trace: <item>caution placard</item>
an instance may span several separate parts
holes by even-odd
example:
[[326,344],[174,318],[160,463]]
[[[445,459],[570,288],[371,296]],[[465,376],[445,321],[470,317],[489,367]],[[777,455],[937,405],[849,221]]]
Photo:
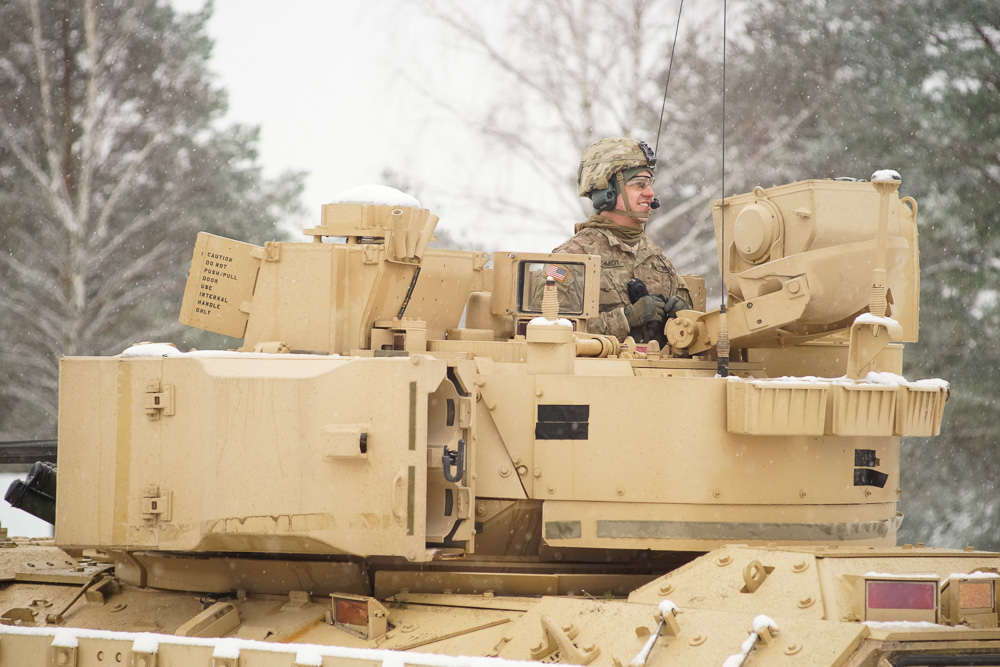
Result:
[[260,261],[262,249],[257,246],[202,232],[198,234],[184,294],[179,321],[185,325],[237,338],[244,337],[249,313],[241,309],[242,305],[251,301]]

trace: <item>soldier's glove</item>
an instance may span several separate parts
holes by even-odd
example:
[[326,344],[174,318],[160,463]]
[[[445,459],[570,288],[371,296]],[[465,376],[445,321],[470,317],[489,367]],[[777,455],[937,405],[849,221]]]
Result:
[[645,284],[641,279],[633,278],[626,284],[626,289],[629,302],[633,304],[643,297],[649,295],[648,290]]
[[[678,312],[682,310],[686,310],[690,309],[690,305],[681,295],[674,295],[665,300],[664,304],[665,316],[664,321],[667,319],[676,318]],[[663,297],[658,295],[658,297],[662,299]]]
[[624,313],[631,329],[649,322],[663,322],[666,316],[665,302],[649,295],[640,298],[633,304],[628,305],[624,307]]

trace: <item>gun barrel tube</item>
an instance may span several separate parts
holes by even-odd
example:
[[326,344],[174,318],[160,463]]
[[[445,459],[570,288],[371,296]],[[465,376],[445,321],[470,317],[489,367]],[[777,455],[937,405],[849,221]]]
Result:
[[5,499],[11,506],[33,515],[42,520],[54,525],[55,521],[56,497],[56,466],[46,462],[36,462],[31,468],[25,480],[13,480],[5,494]]

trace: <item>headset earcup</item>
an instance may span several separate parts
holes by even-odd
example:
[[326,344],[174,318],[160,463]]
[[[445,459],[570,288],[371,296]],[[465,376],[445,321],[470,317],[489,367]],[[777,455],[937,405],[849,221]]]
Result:
[[619,189],[617,181],[612,179],[609,184],[609,187],[604,189],[591,191],[590,194],[595,210],[605,212],[614,210],[616,205],[619,193]]

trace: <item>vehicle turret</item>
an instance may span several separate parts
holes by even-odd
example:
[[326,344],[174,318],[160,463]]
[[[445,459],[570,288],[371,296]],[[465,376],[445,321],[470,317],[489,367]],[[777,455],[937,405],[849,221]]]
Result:
[[[4,618],[12,623],[107,629],[116,604],[119,635],[94,639],[88,650],[115,651],[136,632],[479,655],[585,664],[715,664],[741,651],[797,664],[861,664],[925,640],[951,651],[962,628],[977,627],[975,650],[989,651],[997,640],[996,579],[1000,557],[976,552],[898,548],[901,436],[938,434],[949,387],[942,380],[902,378],[903,342],[917,340],[919,265],[916,202],[898,194],[898,175],[879,171],[871,181],[808,180],[728,198],[713,205],[728,315],[708,308],[704,280],[686,277],[695,304],[665,325],[666,344],[637,344],[587,330],[599,309],[600,259],[589,255],[444,250],[431,246],[437,218],[412,198],[389,189],[369,189],[324,206],[320,225],[304,230],[309,242],[255,245],[202,233],[196,241],[180,318],[185,324],[240,339],[238,350],[180,350],[164,344],[136,344],[118,356],[64,358],[60,367],[59,470],[54,546],[19,544],[8,569],[34,572],[32,582],[77,582],[88,604],[22,587],[10,588]],[[934,622],[935,632],[880,630],[871,622]],[[732,347],[726,377],[718,375],[717,345],[724,327]],[[318,649],[295,665],[351,658],[335,649]],[[235,648],[281,665],[268,646],[242,642]],[[135,638],[131,656],[155,655]],[[35,599],[46,599],[54,610],[41,614]],[[163,655],[183,650],[162,639]]]

